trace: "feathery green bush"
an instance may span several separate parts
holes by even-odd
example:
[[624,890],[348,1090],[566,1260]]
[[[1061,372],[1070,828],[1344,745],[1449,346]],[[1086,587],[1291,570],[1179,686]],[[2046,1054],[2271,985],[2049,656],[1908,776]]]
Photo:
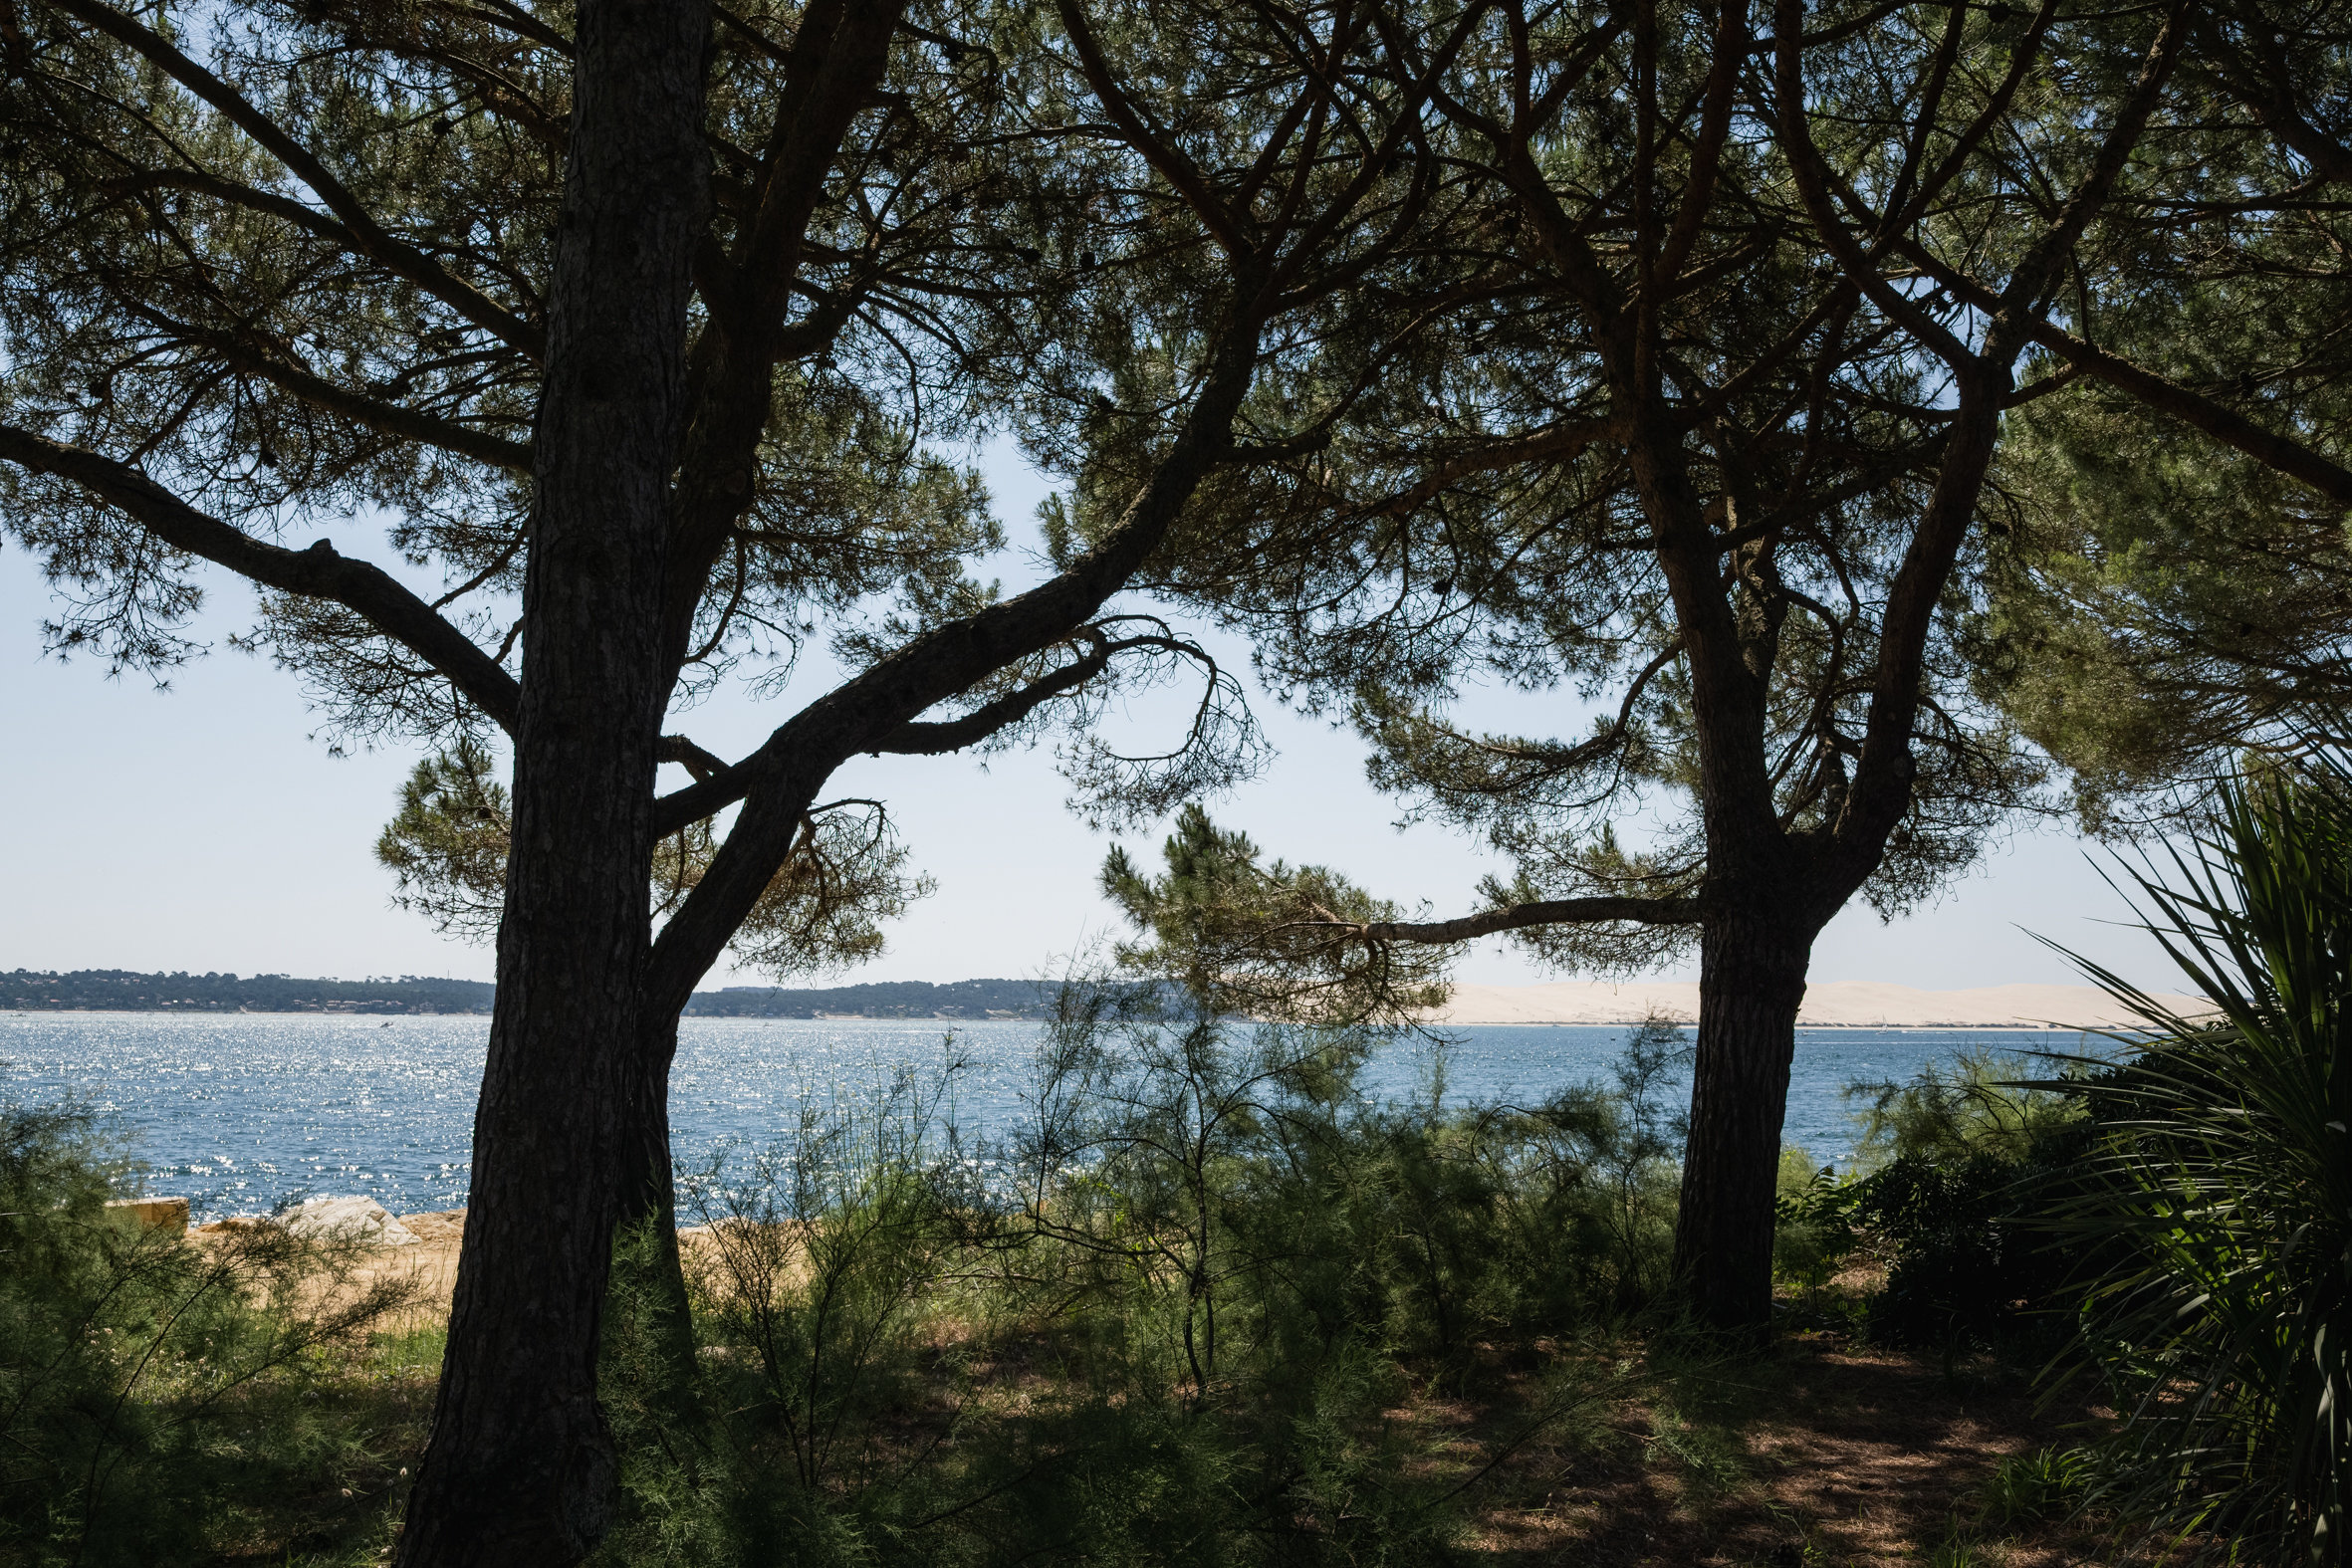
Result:
[[353,1246],[303,1239],[272,1226],[244,1229],[205,1244],[109,1213],[106,1202],[132,1174],[87,1106],[0,1104],[0,1564],[149,1567],[248,1556],[331,1561],[379,1546],[391,1522],[383,1502],[421,1436],[425,1389],[369,1376],[369,1335],[413,1293],[398,1279],[358,1286]]

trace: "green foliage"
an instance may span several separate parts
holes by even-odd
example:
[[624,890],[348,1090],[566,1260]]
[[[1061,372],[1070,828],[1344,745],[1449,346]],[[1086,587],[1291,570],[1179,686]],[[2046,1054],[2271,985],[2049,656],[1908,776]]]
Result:
[[[1450,1478],[1409,1409],[1422,1391],[1469,1392],[1493,1372],[1495,1343],[1574,1342],[1645,1312],[1666,1285],[1680,1127],[1664,1088],[1689,1048],[1682,1028],[1659,1021],[1635,1031],[1610,1083],[1578,1085],[1531,1106],[1446,1104],[1440,1066],[1425,1101],[1372,1104],[1356,1082],[1369,1051],[1410,1045],[1398,1027],[1248,1019],[1221,1009],[1219,977],[1196,959],[1229,906],[1185,877],[1184,844],[1232,850],[1237,840],[1208,830],[1172,846],[1170,878],[1126,883],[1144,942],[1117,974],[1064,988],[1034,1064],[1024,1127],[1001,1147],[966,1148],[948,1117],[958,1066],[927,1083],[903,1073],[874,1103],[810,1107],[786,1144],[736,1167],[715,1162],[684,1182],[695,1350],[682,1375],[650,1268],[620,1268],[606,1328],[603,1380],[623,1452],[628,1515],[600,1550],[602,1562],[1007,1564],[1045,1557],[1107,1564],[1418,1564],[1451,1561],[1470,1479]],[[1560,1357],[1528,1405],[1527,1434],[1572,1419],[1616,1386]],[[1710,1432],[1675,1422],[1660,1440],[1667,1457],[1704,1483],[1728,1462]]]
[[1951,1353],[2015,1337],[2062,1286],[2069,1268],[2031,1228],[2037,1168],[1974,1153],[1961,1161],[1899,1158],[1840,1196],[1848,1225],[1872,1233],[1889,1259],[1885,1288],[1871,1301],[1870,1324],[1873,1334],[1895,1343],[1940,1347]]
[[[1442,1108],[1442,1063],[1427,1107],[1369,1107],[1354,1090],[1354,1073],[1371,1049],[1409,1038],[1408,1026],[1300,1020],[1295,996],[1280,995],[1282,1022],[1250,1023],[1234,1013],[1266,993],[1231,984],[1236,949],[1262,951],[1263,911],[1267,888],[1323,901],[1324,919],[1377,917],[1368,897],[1320,870],[1259,869],[1247,838],[1220,830],[1194,806],[1165,846],[1166,873],[1147,881],[1115,850],[1104,866],[1104,883],[1148,942],[1118,950],[1125,972],[1146,984],[1070,992],[1049,1039],[1025,1172],[1095,1167],[1101,1180],[1073,1196],[1102,1195],[1109,1211],[1057,1216],[1066,1246],[1111,1245],[1134,1268],[1152,1245],[1186,1290],[1182,1354],[1197,1397],[1212,1384],[1220,1252],[1284,1288],[1327,1340],[1332,1324],[1381,1322],[1385,1346],[1460,1360],[1480,1320],[1557,1326],[1591,1311],[1631,1311],[1659,1289],[1680,1126],[1661,1105],[1663,1078],[1689,1051],[1679,1028],[1657,1020],[1634,1032],[1613,1090],[1573,1086],[1532,1107]],[[1343,972],[1313,1010],[1360,1018],[1398,977]],[[1028,1201],[1041,1218],[1054,1210],[1042,1179]],[[1259,1233],[1236,1233],[1228,1216],[1247,1216]],[[1136,1195],[1149,1193],[1156,1207],[1135,1213]],[[1268,1311],[1265,1282],[1249,1292]]]
[[[1262,1158],[1226,1139],[1206,1163],[1119,1149],[1081,1168],[1052,1170],[1041,1206],[980,1189],[937,1112],[949,1077],[926,1091],[907,1076],[877,1105],[806,1114],[794,1141],[733,1171],[715,1165],[686,1186],[696,1225],[683,1232],[698,1342],[689,1400],[670,1389],[651,1292],[616,1294],[605,1341],[605,1388],[625,1456],[628,1515],[600,1550],[606,1563],[1019,1563],[1041,1553],[1088,1563],[1428,1562],[1444,1560],[1455,1517],[1436,1488],[1410,1480],[1424,1441],[1388,1414],[1408,1396],[1408,1374],[1379,1342],[1391,1303],[1377,1259],[1352,1292],[1326,1226],[1305,1245],[1279,1233],[1316,1219]],[[1182,1231],[1212,1205],[1208,1244]],[[1287,1271],[1324,1276],[1289,1291]]]
[[1462,1374],[1479,1339],[1494,1332],[1563,1331],[1644,1308],[1665,1284],[1677,1144],[1658,1103],[1656,1051],[1639,1035],[1614,1088],[1574,1085],[1533,1106],[1370,1105],[1354,1087],[1355,1067],[1376,1044],[1402,1045],[1395,1032],[1251,1023],[1151,1007],[1072,1010],[1058,1023],[1042,1065],[1038,1126],[1018,1151],[1029,1221],[1097,1281],[1135,1291],[1125,1348],[1207,1401],[1218,1392],[1222,1349],[1236,1338],[1284,1345],[1284,1365],[1305,1368],[1353,1338]]
[[498,781],[490,749],[471,737],[460,737],[449,750],[419,762],[402,787],[398,810],[379,836],[374,850],[377,861],[395,874],[394,906],[425,915],[441,933],[462,933],[479,939],[494,936],[503,908],[507,858],[511,843],[510,791]]
[[[603,1387],[623,1454],[630,1514],[602,1547],[602,1561],[857,1562],[929,1510],[941,1478],[893,1449],[878,1411],[925,1421],[929,1376],[942,1370],[920,1338],[958,1299],[951,1270],[973,1266],[957,1200],[961,1166],[932,1159],[926,1144],[938,1105],[904,1072],[874,1106],[805,1104],[795,1136],[738,1167],[719,1156],[683,1182],[683,1211],[696,1223],[681,1233],[697,1351],[682,1395],[667,1341],[667,1304],[650,1268],[618,1268],[603,1344]],[[623,1241],[640,1254],[656,1244],[649,1232]]]
[[1809,1151],[1795,1146],[1783,1148],[1775,1180],[1774,1274],[1812,1297],[1823,1291],[1852,1251],[1857,1240],[1841,1201],[1843,1195],[1833,1167],[1817,1166]]
[[[870,801],[850,801],[815,809],[806,816],[791,851],[729,944],[743,964],[776,977],[837,969],[877,956],[884,946],[882,925],[932,889],[929,879],[906,872],[907,852],[891,830],[887,812]],[[507,858],[511,844],[511,803],[489,747],[462,736],[449,749],[420,761],[403,786],[399,811],[377,839],[375,858],[397,877],[394,904],[430,918],[439,930],[485,941],[495,935],[504,907]],[[701,881],[719,847],[716,829],[704,820],[669,836],[655,848],[652,897],[657,916],[672,913]]]
[[2352,775],[2339,753],[2322,752],[2294,766],[2251,770],[2221,791],[2218,835],[2175,863],[2176,881],[2140,877],[2154,931],[2217,1014],[2183,1018],[2102,970],[2090,972],[2136,1011],[2146,1032],[2124,1071],[2094,1090],[2105,1132],[2090,1160],[2099,1180],[2055,1219],[2067,1245],[2120,1258],[2090,1284],[2074,1371],[2104,1376],[2125,1416],[2098,1495],[2133,1520],[2196,1536],[2205,1555],[2251,1563],[2344,1563],[2352,1488],[2352,1060],[2345,1038],[2352,1006]]
[[1858,1152],[1865,1169],[1904,1159],[1949,1164],[1982,1157],[2013,1165],[2029,1162],[2072,1135],[2084,1118],[2084,1107],[2078,1099],[2024,1082],[2022,1075],[2034,1069],[2031,1059],[1963,1051],[1950,1069],[1932,1062],[1908,1083],[1883,1082],[1848,1086],[1848,1098],[1870,1101],[1862,1115]]
[[2084,1104],[2066,1094],[2018,1081],[2030,1066],[2023,1060],[1964,1054],[1951,1070],[1932,1064],[1910,1082],[1851,1086],[1848,1094],[1871,1101],[1860,1119],[1863,1172],[1847,1181],[1793,1166],[1793,1150],[1783,1153],[1775,1260],[1784,1277],[1816,1291],[1865,1238],[1887,1265],[1886,1285],[1868,1302],[1867,1330],[1888,1342],[1936,1347],[1951,1352],[2044,1335],[2046,1310],[2064,1299],[2072,1260],[2054,1251],[2039,1225],[2050,1206],[2079,1185],[2091,1131]]
[[1652,1417],[1650,1444],[1652,1456],[1671,1461],[1702,1504],[1730,1492],[1747,1479],[1749,1471],[1743,1445],[1733,1435],[1710,1423],[1693,1422],[1669,1406],[1658,1409]]
[[1163,848],[1163,872],[1149,878],[1116,846],[1101,868],[1101,888],[1136,928],[1140,941],[1118,947],[1115,957],[1124,968],[1181,986],[1214,1010],[1303,1021],[1374,1018],[1392,1020],[1443,1000],[1444,949],[1358,940],[1365,925],[1398,919],[1399,910],[1324,867],[1259,864],[1260,849],[1245,834],[1217,826],[1198,802],[1185,804]]
[[2089,1495],[2095,1475],[2095,1458],[2086,1449],[2046,1447],[2027,1455],[2003,1456],[1982,1491],[1981,1522],[1998,1530],[2024,1522],[2061,1516],[2077,1509]]
[[261,1554],[315,1560],[374,1549],[389,1521],[382,1499],[422,1435],[425,1385],[368,1354],[369,1331],[411,1297],[402,1282],[356,1283],[353,1247],[301,1240],[274,1227],[252,1227],[201,1244],[110,1215],[104,1204],[128,1169],[108,1153],[90,1113],[72,1105],[38,1108],[0,1105],[0,1563],[158,1566]]
[[[2352,573],[2343,507],[2242,453],[2192,440],[2180,419],[2095,383],[2020,406],[2005,423],[1985,600],[1967,635],[1983,692],[2000,702],[2032,739],[2070,769],[2078,809],[2091,826],[2129,826],[2143,809],[2223,773],[2246,745],[2290,744],[2294,729],[2336,725],[2347,701],[2344,595]],[[2106,260],[2109,292],[2098,316],[2101,345],[2264,430],[2280,432],[2341,463],[2345,442],[2348,385],[2336,338],[2346,306],[2341,213],[2276,210],[2230,223],[2198,222],[2203,195],[2290,186],[2306,175],[2285,147],[2233,133],[2231,115],[2210,109],[2174,130],[2169,176],[2191,182],[2161,217],[2153,207]],[[2340,20],[2298,28],[2292,50],[2268,43],[2270,20],[2244,12],[2259,67],[2218,33],[2205,46],[2215,64],[2241,84],[2274,74],[2270,89],[2332,97],[2343,76]]]

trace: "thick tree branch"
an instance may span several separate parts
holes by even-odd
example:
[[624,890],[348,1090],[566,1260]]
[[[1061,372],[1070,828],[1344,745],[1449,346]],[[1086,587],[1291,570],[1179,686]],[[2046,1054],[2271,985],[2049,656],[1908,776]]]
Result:
[[757,308],[773,314],[789,299],[808,225],[854,116],[868,106],[885,70],[888,44],[903,6],[886,4],[842,5],[813,5],[804,12],[791,55],[783,101],[763,161],[760,206],[738,248],[736,260]]
[[[1954,137],[1938,167],[1926,178],[1904,208],[1888,210],[1882,229],[1888,232],[1907,230],[1929,207],[1936,197],[1963,171],[2013,102],[2015,95],[2028,78],[2048,29],[2058,20],[2059,0],[2043,0],[2013,49],[2007,72],[1970,124]],[[1793,112],[1803,113],[1802,99],[1793,106]]]
[[[2079,188],[2032,245],[2000,295],[2000,303],[1986,333],[1984,354],[1959,366],[1960,407],[1934,488],[1888,592],[1879,633],[1879,657],[1852,785],[1831,831],[1851,866],[1877,865],[1888,833],[1910,808],[1917,764],[1911,750],[1921,702],[1928,639],[1962,543],[1977,513],[2011,381],[2011,367],[2037,315],[2040,298],[2073,246],[2100,211],[2153,113],[2181,47],[2188,0],[2177,0],[2152,41],[2133,91],[2105,135]],[[1802,88],[1793,57],[1784,53],[1779,62],[1784,115],[1791,101],[1801,121]],[[1780,0],[1781,25],[1793,32],[1798,0]]]
[[1987,336],[1987,356],[1999,357],[2019,345],[2030,319],[2049,293],[2078,240],[2106,204],[2160,99],[2186,37],[2189,0],[2174,0],[2129,95],[2076,190],[2012,272],[2001,294],[2002,309]]
[[1178,192],[1231,257],[1239,258],[1253,253],[1253,243],[1236,214],[1214,192],[1199,167],[1179,149],[1155,132],[1119,87],[1077,0],[1060,0],[1058,15],[1074,47],[1087,85],[1123,137]]
[[788,55],[785,88],[762,157],[757,210],[732,256],[712,256],[697,272],[713,323],[696,347],[689,373],[691,413],[680,452],[661,628],[665,655],[681,666],[687,656],[696,611],[733,525],[753,503],[758,451],[772,404],[774,368],[780,359],[814,352],[842,329],[855,307],[852,289],[839,302],[825,302],[789,332],[784,324],[802,264],[808,228],[856,115],[870,104],[886,70],[889,41],[903,6],[823,0],[804,9]]
[[1709,212],[1724,150],[1730,134],[1739,83],[1744,69],[1751,24],[1747,0],[1729,0],[1721,8],[1700,135],[1693,147],[1684,197],[1672,228],[1641,294],[1645,310],[1655,310],[1680,274],[1698,240]]
[[662,762],[679,764],[685,768],[697,782],[713,778],[725,771],[728,766],[723,759],[706,750],[682,735],[667,735],[660,738],[658,755]]
[[[694,894],[662,930],[646,973],[652,1007],[680,1007],[761,894],[789,847],[794,824],[840,761],[873,750],[918,715],[1006,666],[1065,640],[1129,579],[1167,533],[1204,476],[1230,445],[1232,423],[1254,376],[1262,323],[1254,317],[1229,317],[1213,346],[1200,394],[1151,477],[1108,535],[1055,577],[1037,587],[922,634],[786,721],[756,753],[718,779],[677,791],[656,804],[656,832],[705,817],[736,797],[745,808]],[[1260,278],[1237,279],[1236,298],[1256,298]]]
[[1115,652],[1132,644],[1105,644],[1011,694],[993,701],[956,720],[935,723],[909,722],[890,734],[876,749],[882,752],[906,755],[940,755],[978,744],[1028,717],[1050,700],[1076,690],[1107,668]]
[[[1223,455],[1205,439],[1190,442],[1203,411],[1197,403],[1193,418],[1116,530],[1063,572],[1027,592],[927,631],[785,722],[758,751],[712,778],[675,791],[655,801],[655,833],[666,834],[752,796],[771,781],[810,766],[812,743],[826,735],[824,772],[856,753],[896,750],[893,739],[939,738],[967,721],[950,721],[934,728],[914,724],[917,715],[1016,660],[1043,651],[1068,636],[1117,590],[1156,545],[1202,473]],[[1227,402],[1222,369],[1202,396]],[[1241,395],[1236,388],[1224,413],[1227,429]]]
[[134,519],[165,544],[223,566],[263,586],[341,603],[445,676],[463,697],[511,734],[520,714],[520,690],[514,678],[494,658],[394,578],[369,562],[338,555],[325,539],[300,552],[264,542],[185,503],[132,466],[14,427],[0,426],[0,458],[68,481]]
[[1948,364],[1957,368],[1974,363],[1976,356],[1966,343],[1893,286],[1841,218],[1829,192],[1830,173],[1805,121],[1803,77],[1790,18],[1802,12],[1794,0],[1779,0],[1775,31],[1781,38],[1776,60],[1777,132],[1788,161],[1790,177],[1814,229],[1845,275],[1882,313]]
[[2352,151],[2311,123],[2294,102],[2283,44],[2265,19],[2245,23],[2254,40],[2253,61],[2233,48],[2209,22],[2206,32],[2214,53],[2222,59],[2222,76],[2266,129],[2307,162],[2321,180],[2340,184],[2352,179]]
[[912,722],[898,728],[875,749],[886,754],[939,755],[984,742],[1025,719],[1055,698],[1069,694],[1109,668],[1118,655],[1143,649],[1207,660],[1200,648],[1168,634],[1107,639],[1099,624],[1080,633],[1091,645],[1087,653],[1023,687],[989,703],[956,720],[932,723]]
[[[1271,293],[1283,290],[1297,278],[1312,258],[1321,254],[1326,240],[1369,193],[1418,126],[1420,113],[1436,94],[1438,81],[1474,34],[1484,8],[1475,5],[1466,8],[1449,38],[1432,57],[1408,96],[1397,106],[1380,142],[1361,156],[1348,184],[1325,203],[1321,215],[1292,237],[1286,259],[1269,275],[1266,287]],[[1285,203],[1277,233],[1288,227],[1305,193],[1314,151],[1312,144],[1301,150],[1293,198]],[[1390,240],[1403,236],[1417,220],[1428,193],[1427,180],[1417,177],[1411,194],[1391,227]],[[1317,119],[1332,95],[1327,91],[1317,94]],[[1331,49],[1336,55],[1344,40],[1335,36]]]
[[[2352,471],[2299,443],[2262,427],[2229,407],[2129,361],[2038,318],[2026,329],[2029,339],[2053,351],[2070,364],[2159,411],[2175,417],[2273,470],[2301,482],[2333,502],[2352,507]],[[1999,296],[1986,284],[1942,262],[1924,247],[1904,240],[1895,247],[1962,302],[1989,312],[1998,306]]]
[[1701,899],[1598,896],[1519,904],[1457,919],[1435,922],[1377,922],[1354,928],[1356,934],[1368,942],[1403,942],[1428,945],[1457,943],[1489,935],[1535,926],[1624,922],[1648,925],[1693,925],[1702,919]]

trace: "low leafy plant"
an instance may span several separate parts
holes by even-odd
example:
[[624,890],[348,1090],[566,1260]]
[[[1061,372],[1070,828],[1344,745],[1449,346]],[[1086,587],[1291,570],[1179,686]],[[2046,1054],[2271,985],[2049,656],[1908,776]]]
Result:
[[2152,931],[2215,1012],[2185,1017],[2095,965],[2084,968],[2135,1012],[2142,1028],[2121,1071],[2080,1091],[2095,1104],[2103,1133],[2089,1161],[2098,1178],[2052,1222],[2067,1247],[2109,1260],[2090,1280],[2071,1372],[2105,1379],[2124,1415],[2097,1495],[2129,1520],[2179,1536],[2188,1555],[2245,1563],[2343,1565],[2352,1492],[2352,770],[2337,753],[2251,771],[2220,792],[2215,833],[2175,860],[2172,878],[2139,877]]
[[864,1561],[938,1489],[936,1471],[905,1459],[942,1439],[926,1377],[938,1369],[919,1336],[946,1304],[960,1233],[957,1163],[934,1150],[940,1100],[956,1074],[953,1066],[929,1081],[903,1068],[872,1103],[805,1101],[791,1135],[744,1158],[723,1147],[701,1168],[680,1172],[681,1249],[693,1344],[676,1347],[663,1271],[650,1263],[659,1238],[647,1231],[621,1237],[607,1309],[600,1381],[623,1458],[624,1519],[598,1550],[600,1562],[842,1563]]
[[2075,1511],[2089,1495],[2095,1476],[2095,1457],[2088,1449],[2050,1447],[2002,1457],[1983,1486],[1980,1519],[1988,1528],[2004,1529],[2018,1524],[2064,1516]]
[[1783,1150],[1775,1181],[1774,1276],[1811,1298],[1819,1295],[1851,1257],[1858,1242],[1843,1197],[1843,1185],[1833,1167],[1817,1165],[1810,1151],[1798,1146]]
[[1862,1117],[1861,1170],[1850,1178],[1783,1168],[1775,1251],[1784,1277],[1814,1290],[1862,1244],[1887,1265],[1884,1285],[1867,1303],[1867,1332],[1890,1343],[1941,1349],[1950,1357],[1972,1349],[2046,1339],[2048,1312],[2067,1297],[2071,1259],[2052,1248],[2041,1218],[2083,1180],[2081,1162],[2094,1131],[2084,1104],[2068,1092],[2021,1081],[2032,1066],[2027,1061],[1966,1054],[1949,1070],[1932,1064],[1910,1082],[1852,1086],[1848,1093],[1871,1101]]

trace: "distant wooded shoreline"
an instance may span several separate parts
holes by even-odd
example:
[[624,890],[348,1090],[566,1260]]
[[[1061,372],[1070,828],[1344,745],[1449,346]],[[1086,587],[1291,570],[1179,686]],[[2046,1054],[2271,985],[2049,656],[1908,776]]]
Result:
[[[0,973],[0,1011],[139,1011],[396,1014],[488,1013],[495,992],[489,983],[413,975],[354,981],[225,973],[142,973],[115,970]],[[735,987],[695,994],[683,1011],[687,1016],[1036,1018],[1047,1014],[1053,987],[1033,980],[977,979],[952,983],[896,982],[805,989]]]

